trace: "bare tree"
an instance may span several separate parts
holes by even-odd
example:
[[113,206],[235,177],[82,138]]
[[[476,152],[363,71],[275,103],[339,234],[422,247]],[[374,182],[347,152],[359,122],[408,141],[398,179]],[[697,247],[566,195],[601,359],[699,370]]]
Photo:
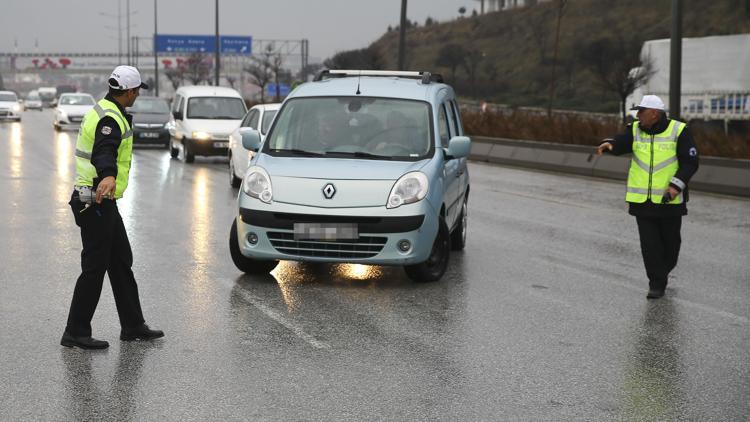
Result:
[[480,64],[484,58],[484,53],[476,49],[472,48],[466,52],[466,55],[462,63],[461,63],[469,79],[471,90],[472,95],[476,95],[476,78],[479,68]]
[[249,65],[244,67],[243,70],[249,74],[252,82],[260,88],[261,103],[265,103],[265,88],[274,76],[271,69],[270,57],[273,51],[271,45],[259,56],[251,56],[252,63]]
[[175,91],[182,83],[184,79],[184,67],[179,66],[177,67],[172,67],[165,69],[164,73],[172,85]]
[[345,51],[336,54],[330,58],[324,61],[324,67],[331,69],[361,69],[380,70],[384,68],[384,62],[378,51],[371,47],[362,49]]
[[209,80],[210,72],[212,66],[209,59],[206,58],[203,54],[197,53],[192,53],[185,61],[185,77],[194,85],[198,85],[202,82]]
[[634,90],[645,83],[654,73],[652,62],[649,57],[640,57],[641,41],[636,38],[627,39],[619,38],[604,38],[593,41],[583,48],[580,53],[581,63],[596,77],[597,81],[604,89],[617,95],[620,100],[620,108],[623,121],[626,122],[626,99]]
[[271,71],[273,75],[275,87],[275,101],[279,103],[281,99],[280,90],[280,86],[279,81],[282,71],[283,59],[279,53],[276,53],[269,57],[269,66]]
[[451,71],[451,81],[454,85],[456,81],[456,69],[464,63],[467,52],[461,45],[455,44],[447,44],[440,49],[435,63],[437,66],[448,67]]

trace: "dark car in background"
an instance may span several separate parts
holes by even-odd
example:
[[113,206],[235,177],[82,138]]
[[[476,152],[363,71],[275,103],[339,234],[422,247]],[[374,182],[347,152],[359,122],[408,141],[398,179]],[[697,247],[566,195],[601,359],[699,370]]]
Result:
[[165,125],[170,119],[170,109],[168,103],[163,99],[156,97],[140,96],[127,111],[133,115],[133,141],[134,145],[153,144],[159,144],[168,147],[170,140],[170,134]]

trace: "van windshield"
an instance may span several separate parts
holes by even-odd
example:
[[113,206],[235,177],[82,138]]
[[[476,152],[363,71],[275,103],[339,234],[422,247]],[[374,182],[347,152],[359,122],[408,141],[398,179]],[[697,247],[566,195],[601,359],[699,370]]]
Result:
[[430,155],[434,150],[430,108],[427,102],[399,99],[345,96],[341,97],[319,97],[291,99],[284,105],[263,148],[263,152],[273,155],[300,155],[304,156],[379,159],[416,161]]
[[193,97],[189,99],[187,109],[187,118],[198,119],[212,119],[235,120],[241,120],[246,113],[246,109],[243,100],[239,98],[227,97]]

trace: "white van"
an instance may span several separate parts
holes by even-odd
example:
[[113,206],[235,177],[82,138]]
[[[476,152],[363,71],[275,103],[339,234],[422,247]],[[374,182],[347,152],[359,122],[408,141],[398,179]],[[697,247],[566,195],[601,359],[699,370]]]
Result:
[[247,110],[244,100],[236,90],[225,87],[203,86],[189,86],[180,88],[176,91],[171,110],[172,114],[169,125],[171,137],[170,146],[170,153],[173,158],[177,157],[181,148],[185,162],[189,163],[193,162],[196,155],[207,156],[227,156],[229,135],[233,131],[238,127]]

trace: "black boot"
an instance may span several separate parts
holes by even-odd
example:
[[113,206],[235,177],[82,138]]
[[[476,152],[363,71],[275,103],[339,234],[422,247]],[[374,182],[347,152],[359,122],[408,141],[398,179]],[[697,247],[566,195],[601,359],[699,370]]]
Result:
[[650,289],[647,295],[647,299],[657,299],[663,297],[665,293],[665,289]]
[[78,347],[82,349],[104,349],[108,348],[109,344],[107,341],[99,340],[95,339],[90,336],[85,336],[77,337],[73,336],[66,331],[65,331],[62,337],[60,344],[66,347]]
[[151,330],[145,323],[136,327],[128,329],[124,328],[121,330],[120,339],[124,341],[145,340],[152,340],[158,338],[164,337],[164,332],[160,330]]

